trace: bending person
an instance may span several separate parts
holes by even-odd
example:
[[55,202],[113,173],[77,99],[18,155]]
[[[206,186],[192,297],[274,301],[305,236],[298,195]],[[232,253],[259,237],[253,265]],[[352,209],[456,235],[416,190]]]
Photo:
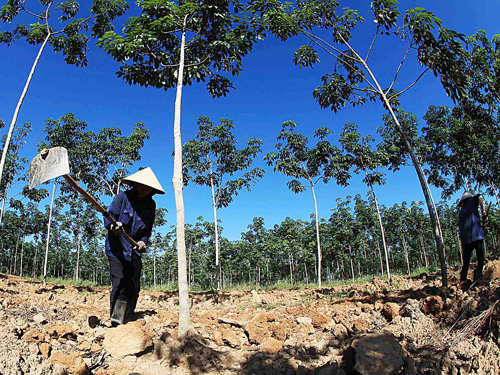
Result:
[[478,211],[478,207],[481,206],[483,221],[487,214],[485,210],[484,200],[481,194],[473,195],[467,190],[461,198],[458,205],[460,207],[458,225],[459,223],[459,230],[463,251],[463,265],[460,274],[460,282],[466,281],[472,253],[475,249],[478,263],[474,273],[474,282],[481,280],[483,275],[483,268],[485,259],[484,240],[484,233]]
[[[108,232],[105,244],[105,250],[109,260],[110,274],[112,289],[110,295],[110,306],[111,324],[115,326],[124,323],[132,317],[138,300],[140,288],[140,281],[142,266],[141,254],[145,252],[154,225],[156,204],[152,198],[153,194],[166,194],[152,171],[149,167],[122,179],[124,183],[133,186],[129,190],[116,195],[108,209],[109,213],[114,217],[117,223],[113,224],[104,217],[104,224]],[[134,247],[120,233],[125,232],[137,242],[138,246]]]

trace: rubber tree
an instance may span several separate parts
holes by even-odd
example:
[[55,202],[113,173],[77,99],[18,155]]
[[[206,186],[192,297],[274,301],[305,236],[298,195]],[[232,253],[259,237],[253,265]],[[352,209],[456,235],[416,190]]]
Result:
[[[364,20],[356,10],[340,6],[340,2],[333,0],[310,0],[293,4],[266,0],[255,0],[251,2],[250,9],[258,14],[264,28],[281,40],[285,41],[293,37],[305,37],[308,43],[298,48],[294,56],[294,63],[300,67],[311,67],[319,63],[320,51],[327,57],[322,61],[334,60],[334,71],[322,76],[322,84],[313,91],[313,95],[322,108],[329,108],[335,112],[341,109],[348,103],[354,106],[361,105],[369,101],[379,101],[394,120],[412,160],[427,204],[434,232],[438,255],[440,259],[443,285],[447,286],[447,277],[444,247],[428,185],[423,172],[421,163],[416,156],[412,147],[404,135],[396,115],[396,110],[404,93],[416,85],[423,75],[430,71],[439,77],[446,92],[453,100],[457,100],[464,92],[467,79],[463,72],[463,36],[451,30],[441,27],[441,21],[432,13],[422,8],[409,9],[405,14],[399,27],[400,15],[396,0],[375,0],[370,3],[374,24],[373,37],[364,50],[352,44],[353,34]],[[370,55],[376,46],[378,37],[392,35],[397,42],[406,43],[407,48],[400,60],[395,60],[393,79],[385,84],[381,83],[371,68]],[[422,67],[422,71],[414,77],[405,77],[407,82],[401,82],[403,67],[410,58],[415,58]],[[392,49],[385,49],[391,56],[385,56],[385,73],[389,67],[389,61],[394,61]],[[331,39],[325,39],[322,35],[331,35]],[[395,87],[406,87],[396,91]]]
[[360,228],[360,223],[356,220],[351,207],[351,196],[347,196],[345,200],[338,198],[336,200],[336,207],[331,209],[332,213],[329,219],[330,227],[330,236],[336,240],[336,243],[340,248],[342,256],[342,268],[343,266],[343,259],[347,256],[349,260],[351,275],[353,282],[355,279],[354,263],[353,259],[359,238]]
[[221,290],[222,270],[219,254],[219,243],[217,210],[228,206],[244,187],[250,192],[252,186],[264,175],[264,170],[258,167],[251,168],[253,159],[260,154],[262,141],[256,138],[250,139],[242,149],[237,149],[237,141],[233,133],[234,126],[232,121],[224,118],[220,120],[219,125],[215,125],[209,118],[204,116],[198,119],[199,130],[195,139],[188,140],[183,147],[183,174],[185,186],[191,181],[197,185],[211,187],[212,203],[214,217],[215,239],[215,260],[217,276],[217,289]]
[[128,136],[123,134],[121,129],[117,127],[104,128],[93,135],[92,144],[92,149],[90,150],[89,171],[83,178],[92,191],[99,195],[114,196],[120,192],[121,184],[121,179],[131,173],[130,167],[141,160],[140,150],[144,147],[145,141],[150,138],[149,131],[143,122],[137,122],[133,127],[132,131]]
[[122,65],[117,75],[129,83],[153,87],[166,90],[176,88],[174,119],[174,165],[173,182],[176,205],[177,229],[176,237],[178,261],[179,302],[180,306],[179,325],[179,337],[187,332],[190,322],[186,259],[184,207],[183,195],[181,121],[181,106],[183,86],[195,83],[205,83],[209,93],[213,98],[225,96],[233,86],[228,76],[238,75],[242,69],[242,58],[250,52],[256,37],[247,23],[243,23],[239,13],[242,9],[238,1],[217,0],[206,2],[191,0],[178,3],[152,0],[137,1],[142,13],[128,20],[123,30],[123,36],[113,32],[108,33],[100,40],[100,46]]
[[489,125],[478,119],[471,119],[463,110],[462,106],[457,106],[452,110],[443,106],[430,106],[424,117],[427,126],[422,129],[424,139],[428,146],[428,150],[424,156],[424,160],[430,167],[429,182],[443,189],[442,198],[447,198],[459,190],[471,190],[482,191],[486,188],[490,194],[496,197],[498,205],[500,204],[496,183],[499,177],[500,165],[496,156],[500,151],[500,133],[498,122]]
[[167,220],[165,219],[165,215],[168,211],[167,209],[163,208],[156,209],[155,218],[152,237],[154,242],[152,243],[153,253],[153,284],[155,288],[157,285],[157,274],[156,270],[157,250],[158,245],[157,240],[157,228],[163,226],[167,224]]
[[386,164],[386,154],[380,150],[373,150],[370,144],[374,139],[370,136],[361,137],[356,124],[349,123],[345,125],[343,131],[340,135],[339,140],[344,151],[348,153],[351,157],[352,163],[357,174],[362,172],[365,176],[362,181],[369,187],[375,204],[380,230],[385,258],[388,280],[391,281],[391,277],[385,233],[377,198],[373,186],[374,184],[381,185],[385,183],[384,175],[376,169]]
[[255,270],[257,276],[256,278],[256,287],[261,287],[264,282],[270,283],[270,263],[272,258],[277,255],[268,251],[270,246],[266,246],[269,234],[264,225],[264,217],[254,217],[251,224],[247,225],[247,231],[241,233],[241,240],[243,244],[244,254],[241,258],[241,263],[248,264],[249,268]]
[[26,0],[7,0],[7,4],[0,8],[0,20],[4,23],[11,23],[18,18],[27,18],[33,21],[29,25],[19,24],[14,28],[0,32],[0,42],[9,45],[15,41],[21,39],[32,45],[40,46],[17,104],[9,127],[0,162],[0,180],[1,182],[11,139],[21,107],[25,98],[41,56],[47,45],[51,46],[55,53],[62,52],[66,63],[80,67],[87,65],[87,53],[89,38],[87,31],[90,30],[90,37],[98,38],[113,28],[112,21],[124,14],[128,6],[126,0],[94,0],[88,12],[84,16],[80,10],[80,4],[74,0],[68,0],[57,3],[50,0],[40,0],[38,5],[29,4],[33,8],[27,9]]
[[316,230],[318,286],[322,287],[322,256],[317,201],[314,188],[317,183],[321,181],[325,183],[334,178],[338,185],[347,186],[350,177],[349,172],[350,164],[349,159],[344,157],[338,148],[325,139],[331,131],[325,127],[318,128],[313,136],[319,140],[314,147],[308,147],[308,137],[295,131],[297,124],[292,121],[283,122],[282,129],[277,138],[280,142],[275,145],[277,152],[269,152],[264,159],[269,166],[273,166],[275,172],[280,172],[293,179],[287,182],[287,187],[295,193],[300,193],[310,187],[313,198]]
[[[28,163],[28,159],[20,157],[19,153],[24,145],[25,143],[25,139],[31,131],[31,123],[27,122],[21,126],[17,127],[9,149],[4,167],[4,172],[0,186],[0,195],[2,198],[2,205],[0,211],[0,224],[1,224],[6,201],[8,189],[15,183],[18,181],[24,180],[26,176],[22,173]],[[2,143],[5,143],[7,135],[2,136]]]

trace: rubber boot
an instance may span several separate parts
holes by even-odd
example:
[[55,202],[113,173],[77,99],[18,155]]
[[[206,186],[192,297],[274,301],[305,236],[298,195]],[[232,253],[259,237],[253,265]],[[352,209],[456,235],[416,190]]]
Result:
[[124,324],[125,320],[125,315],[127,308],[127,302],[124,300],[117,300],[113,309],[113,311],[111,317],[111,323],[114,328],[118,325]]

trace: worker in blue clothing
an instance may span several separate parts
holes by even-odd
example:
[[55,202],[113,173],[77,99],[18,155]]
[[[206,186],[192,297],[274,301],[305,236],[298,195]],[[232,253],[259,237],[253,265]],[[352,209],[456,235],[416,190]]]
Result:
[[[113,326],[123,324],[132,317],[138,300],[140,288],[140,281],[142,266],[141,254],[145,252],[154,225],[156,204],[152,198],[153,194],[166,194],[150,167],[146,168],[121,180],[125,183],[132,186],[132,188],[115,196],[107,211],[113,216],[116,221],[115,225],[104,217],[104,224],[108,232],[105,244],[105,250],[108,257],[110,268],[110,274],[112,289],[110,295],[110,310],[111,322]],[[132,246],[124,236],[119,234],[125,232],[137,242],[137,246]]]
[[487,215],[483,198],[481,194],[474,195],[467,190],[461,198],[458,205],[460,207],[458,224],[459,226],[459,233],[463,251],[463,263],[460,275],[460,282],[466,281],[472,253],[475,249],[477,260],[477,266],[474,273],[473,281],[476,282],[482,279],[483,273],[483,268],[485,259],[484,238],[484,232],[482,227],[478,209],[480,206],[483,222]]

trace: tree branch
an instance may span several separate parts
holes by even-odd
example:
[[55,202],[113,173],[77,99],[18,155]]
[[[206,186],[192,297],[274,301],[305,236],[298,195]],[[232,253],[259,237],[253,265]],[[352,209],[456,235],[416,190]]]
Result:
[[377,25],[377,29],[373,40],[369,48],[367,55],[365,59],[365,61],[367,61],[370,55],[372,49],[379,33],[379,31],[380,25]]
[[426,68],[417,78],[414,82],[405,89],[403,91],[396,93],[398,94],[393,95],[387,99],[389,100],[389,101],[393,99],[393,98],[402,94],[407,91],[418,82],[421,77],[428,71],[429,71],[429,68]]
[[[360,57],[359,60],[353,57],[346,54],[335,47],[321,38],[318,37],[312,33],[309,32],[305,30],[302,30],[303,33],[312,40],[319,45],[328,52],[333,55],[333,54],[318,43],[317,40],[323,43],[330,48],[339,54],[345,57],[355,61],[357,62],[361,62],[361,61]],[[335,58],[339,59],[339,56]]]
[[389,93],[396,81],[399,73],[410,51],[412,47],[413,42],[410,42],[410,44],[399,66],[397,70],[393,80],[390,86],[387,90],[385,94],[387,95]]

